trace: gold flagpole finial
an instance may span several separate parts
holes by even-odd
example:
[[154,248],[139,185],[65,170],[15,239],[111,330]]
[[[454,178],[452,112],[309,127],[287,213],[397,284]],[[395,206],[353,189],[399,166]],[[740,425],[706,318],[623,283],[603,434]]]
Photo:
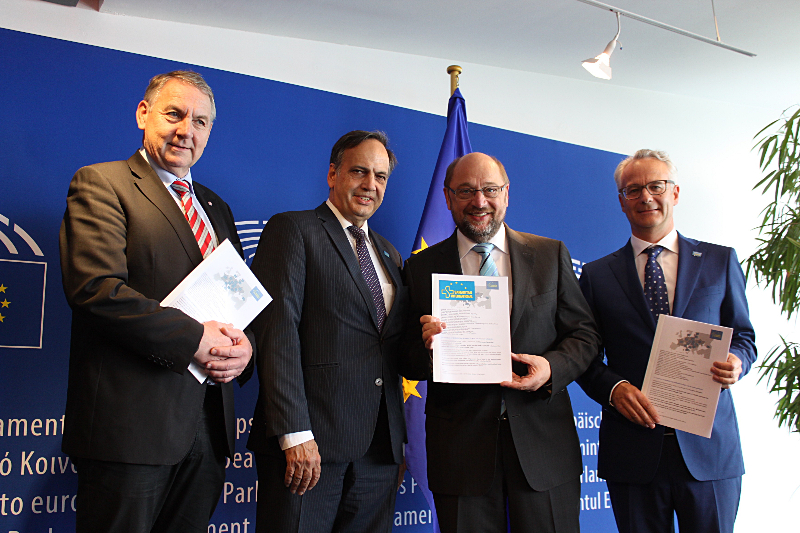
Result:
[[450,76],[450,84],[451,96],[459,86],[459,76],[462,72],[462,68],[457,65],[452,65],[447,68],[447,72]]

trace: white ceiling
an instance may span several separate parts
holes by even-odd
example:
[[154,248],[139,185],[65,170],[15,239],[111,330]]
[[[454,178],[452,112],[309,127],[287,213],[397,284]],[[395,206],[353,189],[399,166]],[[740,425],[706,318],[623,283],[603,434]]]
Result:
[[[623,17],[620,45],[612,57],[613,80],[596,80],[581,68],[580,61],[600,53],[616,31],[615,14],[574,0],[217,0],[82,0],[82,7],[92,6],[105,13],[175,21],[441,58],[453,62],[474,63],[608,84],[757,106],[789,106],[799,101],[800,75],[797,54],[800,49],[800,0],[714,0],[721,37],[724,43],[758,54],[752,58]],[[605,0],[610,5],[715,39],[711,0]],[[197,35],[187,37],[187,47],[194,38],[202,39],[202,28]]]

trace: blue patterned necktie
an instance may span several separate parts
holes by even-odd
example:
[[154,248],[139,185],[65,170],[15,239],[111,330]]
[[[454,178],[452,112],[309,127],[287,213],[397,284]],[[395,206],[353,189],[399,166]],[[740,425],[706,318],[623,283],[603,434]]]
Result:
[[353,225],[347,228],[354,237],[356,241],[356,251],[363,276],[371,292],[377,310],[378,328],[381,331],[386,317],[386,309],[383,294],[378,276],[366,245],[366,238],[363,230]]
[[479,275],[484,276],[498,276],[498,270],[495,262],[491,255],[491,251],[495,248],[494,244],[488,243],[480,243],[473,246],[472,250],[473,250],[482,256],[482,258],[479,270]]
[[648,249],[648,258],[645,267],[644,292],[645,298],[649,308],[656,322],[658,321],[658,316],[662,314],[670,315],[668,294],[663,271],[660,264],[657,261],[657,257],[665,249],[661,246],[656,245]]

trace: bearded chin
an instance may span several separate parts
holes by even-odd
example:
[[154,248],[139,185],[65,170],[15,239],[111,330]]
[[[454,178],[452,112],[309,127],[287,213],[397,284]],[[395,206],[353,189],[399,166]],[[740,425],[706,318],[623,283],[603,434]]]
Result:
[[489,223],[484,228],[478,228],[467,221],[466,218],[459,223],[456,224],[459,230],[467,237],[474,242],[479,243],[487,242],[498,232],[503,221],[492,217]]

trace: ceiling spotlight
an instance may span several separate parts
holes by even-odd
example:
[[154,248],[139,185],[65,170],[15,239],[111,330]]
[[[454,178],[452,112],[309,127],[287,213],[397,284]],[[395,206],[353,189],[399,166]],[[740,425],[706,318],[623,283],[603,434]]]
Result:
[[610,65],[610,57],[616,47],[618,38],[620,34],[620,13],[616,12],[618,27],[617,33],[614,37],[607,45],[604,51],[600,54],[593,58],[582,61],[582,66],[595,77],[608,80],[612,79],[612,71]]

